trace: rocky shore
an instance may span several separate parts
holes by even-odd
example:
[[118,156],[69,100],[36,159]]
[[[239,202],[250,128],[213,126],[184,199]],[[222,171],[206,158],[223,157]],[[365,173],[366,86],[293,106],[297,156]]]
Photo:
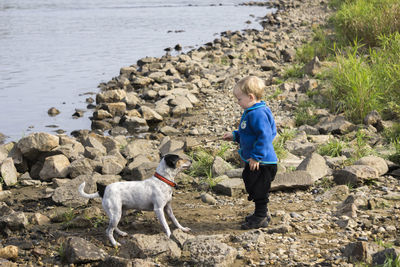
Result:
[[[330,63],[313,60],[305,68],[306,77],[282,82],[282,72],[293,64],[297,48],[312,38],[312,28],[325,23],[332,11],[323,0],[281,0],[269,2],[248,2],[253,5],[268,5],[278,8],[277,12],[261,19],[262,31],[223,32],[220,37],[195,50],[175,56],[167,55],[160,58],[142,58],[134,65],[121,68],[120,75],[105,83],[99,85],[100,91],[96,96],[91,129],[74,131],[71,136],[35,133],[13,142],[0,145],[0,266],[293,266],[355,266],[359,263],[380,264],[400,254],[400,166],[382,158],[389,152],[380,132],[391,124],[373,113],[366,118],[364,125],[354,125],[342,116],[331,114],[325,109],[307,110],[319,120],[315,125],[296,125],[294,112],[303,100],[323,101],[321,94],[327,88],[314,76]],[[108,222],[99,199],[89,201],[79,196],[76,188],[85,180],[87,192],[96,192],[96,182],[107,184],[122,180],[142,180],[152,175],[162,155],[173,152],[185,156],[200,148],[216,152],[228,145],[217,138],[236,128],[241,112],[230,91],[237,81],[248,75],[255,75],[265,80],[267,87],[267,102],[273,112],[281,135],[290,130],[294,137],[284,143],[287,155],[280,163],[280,170],[273,183],[269,207],[273,219],[268,228],[246,231],[240,230],[240,223],[253,207],[244,194],[244,186],[240,178],[241,170],[234,145],[230,146],[224,158],[214,155],[212,169],[215,185],[205,178],[183,173],[176,178],[179,188],[175,190],[173,202],[174,213],[182,225],[193,229],[190,233],[174,230],[171,239],[167,238],[152,212],[127,211],[120,223],[120,228],[129,233],[127,237],[116,236],[122,247],[112,248],[105,234]],[[338,157],[320,156],[317,147],[345,136],[351,145]],[[363,157],[350,164],[343,164],[357,152],[357,134],[360,130],[366,137],[367,147],[376,151],[376,155]]]

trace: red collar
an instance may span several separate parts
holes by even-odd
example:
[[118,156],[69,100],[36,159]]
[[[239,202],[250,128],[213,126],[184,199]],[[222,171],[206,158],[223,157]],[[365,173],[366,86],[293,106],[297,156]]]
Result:
[[177,184],[160,175],[159,173],[155,172],[154,176],[164,182],[172,187],[175,187],[176,185]]

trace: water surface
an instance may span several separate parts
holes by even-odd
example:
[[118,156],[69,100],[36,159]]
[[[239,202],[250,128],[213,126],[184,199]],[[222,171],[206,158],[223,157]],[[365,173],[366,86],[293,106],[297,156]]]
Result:
[[[159,57],[165,54],[164,48],[173,47],[179,43],[185,48],[199,46],[218,37],[220,32],[227,30],[241,30],[249,28],[262,29],[256,19],[272,11],[262,7],[239,6],[240,0],[222,0],[217,2],[209,0],[177,0],[165,1],[149,0],[145,1],[107,0],[1,0],[0,5],[0,132],[10,137],[6,141],[17,140],[31,132],[53,132],[58,129],[63,129],[68,133],[77,129],[90,129],[90,111],[86,112],[83,118],[73,119],[72,115],[76,109],[86,109],[86,98],[94,95],[98,90],[97,85],[101,82],[105,82],[118,75],[121,67],[135,64],[138,59],[147,56]],[[48,116],[47,111],[52,107],[59,109],[62,113],[54,117]]]

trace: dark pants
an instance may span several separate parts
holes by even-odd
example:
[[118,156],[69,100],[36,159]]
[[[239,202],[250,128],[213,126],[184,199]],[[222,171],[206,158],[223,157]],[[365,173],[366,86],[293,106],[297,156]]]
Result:
[[243,171],[242,175],[245,185],[246,190],[249,195],[247,200],[255,202],[255,214],[261,217],[265,217],[267,210],[267,204],[269,201],[269,192],[271,183],[274,179],[277,172],[277,164],[265,165],[260,165],[258,170],[251,171],[248,163],[247,162]]

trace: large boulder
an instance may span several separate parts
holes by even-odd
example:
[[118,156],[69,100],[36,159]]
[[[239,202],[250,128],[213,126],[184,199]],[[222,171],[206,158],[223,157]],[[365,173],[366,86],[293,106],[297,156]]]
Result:
[[365,165],[370,166],[374,168],[378,171],[378,175],[380,176],[386,174],[389,170],[388,166],[385,160],[382,158],[375,156],[367,156],[360,159],[353,164],[358,165]]
[[61,155],[56,155],[48,157],[45,159],[42,170],[40,171],[39,176],[41,180],[49,180],[52,178],[64,178],[68,176],[70,162],[66,156],[59,154]]
[[271,184],[271,191],[274,191],[288,189],[298,189],[307,188],[313,185],[314,184],[314,180],[312,176],[306,171],[293,171],[295,172],[283,173],[278,173],[275,178],[273,182]]
[[69,237],[66,242],[65,246],[65,250],[64,252],[67,262],[75,264],[81,264],[99,261],[106,259],[107,254],[104,250],[100,249],[90,242],[80,237]]
[[40,153],[53,151],[52,150],[59,146],[59,137],[57,136],[46,133],[34,133],[26,137],[21,138],[18,143],[17,146],[24,156],[25,157],[31,160],[35,160],[39,157]]
[[373,179],[378,178],[378,172],[375,168],[365,165],[354,165],[350,166],[347,166],[340,170],[333,171],[334,181],[337,184],[348,184],[355,185],[369,179]]
[[316,181],[321,178],[328,174],[329,170],[329,168],[326,164],[326,160],[320,155],[317,153],[312,153],[311,155],[305,158],[297,168],[297,170],[302,170],[307,171],[311,175],[314,180],[315,181]]

